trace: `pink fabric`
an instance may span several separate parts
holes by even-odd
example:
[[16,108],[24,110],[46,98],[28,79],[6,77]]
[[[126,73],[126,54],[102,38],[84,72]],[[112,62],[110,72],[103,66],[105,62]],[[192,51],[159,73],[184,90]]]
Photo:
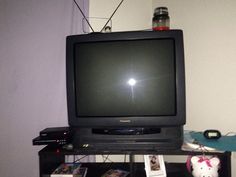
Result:
[[205,157],[199,157],[198,163],[199,161],[199,163],[206,162],[206,163],[208,167],[212,167],[211,162],[210,164],[210,159],[209,159]]
[[186,163],[187,170],[191,173],[191,160],[192,156],[188,156]]

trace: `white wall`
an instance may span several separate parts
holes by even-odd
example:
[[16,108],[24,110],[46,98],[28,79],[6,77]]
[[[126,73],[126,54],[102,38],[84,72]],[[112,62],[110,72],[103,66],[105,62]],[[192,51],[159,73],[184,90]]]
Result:
[[[124,0],[124,1],[113,17],[112,20],[112,31],[121,31],[140,30],[149,29],[151,25],[151,20],[150,16],[152,15],[152,0]],[[98,1],[94,0],[90,0],[89,7],[89,17],[105,18],[109,19],[113,12],[121,1],[119,0],[100,0]],[[106,20],[103,21],[98,19],[91,19],[91,24],[95,31],[100,31],[105,24]]]
[[[153,13],[155,7],[163,6],[167,6],[169,10],[172,29],[182,29],[184,32],[185,52],[186,74],[187,122],[185,129],[198,130],[203,130],[211,128],[219,129],[223,134],[232,131],[236,132],[235,114],[236,116],[236,59],[236,46],[235,42],[236,36],[236,1],[232,0],[213,0],[209,1],[205,0],[126,0],[122,6],[120,11],[118,10],[113,20],[113,31],[140,30],[151,28],[151,20]],[[114,7],[120,1],[110,0],[90,0],[89,16],[108,17]],[[232,167],[236,165],[236,158],[234,153]],[[232,176],[236,176],[236,170],[232,168],[233,172]],[[99,23],[95,23],[95,26],[99,26]]]
[[[208,1],[204,0],[180,0],[153,0],[153,8],[160,6],[167,6],[169,9],[171,17],[171,28],[184,29],[185,45],[186,77],[187,117],[187,123],[184,129],[199,130],[203,131],[203,130],[211,128],[218,129],[224,134],[231,131],[236,132],[236,126],[235,122],[236,108],[235,110],[236,102],[236,47],[235,43],[236,35],[236,13],[235,9],[236,5],[236,1],[232,0],[223,1],[217,0]],[[236,154],[233,154],[232,161],[232,167],[236,166]],[[232,176],[236,177],[236,169],[232,168]]]
[[[0,0],[0,176],[9,177],[15,177],[19,176],[26,177],[35,177],[39,176],[38,151],[41,147],[32,146],[32,139],[38,135],[39,131],[47,127],[54,126],[67,126],[66,92],[65,77],[65,36],[82,32],[81,25],[81,14],[75,7],[72,0],[43,0],[39,1],[27,0]],[[83,0],[79,0],[80,4],[83,6]]]
[[232,19],[236,18],[236,12],[235,10],[236,2],[232,0],[222,1],[216,0],[210,1],[200,0],[196,1],[187,0],[175,1],[153,0],[153,7],[164,5],[168,6],[171,14],[171,20],[172,28],[179,28],[184,30],[185,42],[186,79],[187,97],[187,122],[186,129],[203,130],[209,128],[217,128],[223,132],[236,131],[236,124],[233,123],[235,119],[236,111],[235,107],[236,103],[236,77],[234,77],[236,74],[236,47],[235,43],[236,33],[236,22]]

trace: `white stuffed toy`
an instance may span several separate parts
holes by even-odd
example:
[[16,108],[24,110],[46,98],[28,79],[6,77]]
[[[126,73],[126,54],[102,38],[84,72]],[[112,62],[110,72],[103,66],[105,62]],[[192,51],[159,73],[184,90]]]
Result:
[[220,162],[219,158],[216,157],[208,158],[204,156],[194,156],[191,158],[192,174],[195,177],[218,177],[218,171],[220,163]]

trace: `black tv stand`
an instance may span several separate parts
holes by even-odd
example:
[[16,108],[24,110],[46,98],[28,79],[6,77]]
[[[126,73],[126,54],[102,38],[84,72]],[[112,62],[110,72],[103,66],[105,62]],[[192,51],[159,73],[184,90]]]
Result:
[[81,148],[85,147],[86,148],[107,150],[110,151],[119,149],[120,150],[124,149],[135,150],[141,150],[164,149],[178,149],[181,147],[183,140],[183,126],[178,126],[176,127],[169,127],[147,128],[118,128],[112,129],[114,128],[107,129],[79,128],[75,128],[74,132],[74,136],[73,143],[74,147]]
[[139,135],[152,134],[156,134],[161,133],[161,128],[108,128],[104,129],[96,128],[91,130],[93,134],[110,135]]
[[[106,152],[106,154],[124,155],[128,155],[130,158],[130,162],[116,162],[106,163],[102,162],[92,163],[93,162],[86,163],[82,163],[82,166],[88,168],[88,172],[86,177],[98,177],[100,176],[110,169],[121,169],[129,171],[130,173],[129,177],[145,177],[145,168],[143,162],[134,162],[134,155],[154,154],[161,155],[159,154],[166,155],[175,155],[184,157],[189,155],[193,156],[194,155],[202,155],[202,152],[190,152],[178,150],[167,150],[161,151],[157,150],[149,151],[141,150],[143,151],[124,151],[118,150],[115,152]],[[74,156],[79,155],[103,155],[105,151],[93,151],[81,149],[77,149],[69,150],[53,148],[48,146],[39,151],[39,157],[40,177],[49,177],[52,172],[62,163],[66,162],[66,156],[70,155]],[[221,163],[221,167],[219,171],[219,177],[231,177],[231,152],[206,152],[205,155],[216,156],[220,159]],[[168,177],[193,177],[187,170],[185,161],[183,162],[177,162],[174,161],[170,162],[165,162],[167,174]]]

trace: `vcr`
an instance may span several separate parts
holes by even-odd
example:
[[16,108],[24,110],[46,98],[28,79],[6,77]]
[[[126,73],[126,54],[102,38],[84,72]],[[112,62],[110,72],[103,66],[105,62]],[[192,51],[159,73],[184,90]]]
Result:
[[81,128],[74,128],[74,136],[72,141],[75,148],[88,148],[96,150],[112,151],[113,150],[155,150],[178,149],[182,146],[183,140],[183,129],[183,126],[173,127],[151,128],[117,128],[103,129]]

